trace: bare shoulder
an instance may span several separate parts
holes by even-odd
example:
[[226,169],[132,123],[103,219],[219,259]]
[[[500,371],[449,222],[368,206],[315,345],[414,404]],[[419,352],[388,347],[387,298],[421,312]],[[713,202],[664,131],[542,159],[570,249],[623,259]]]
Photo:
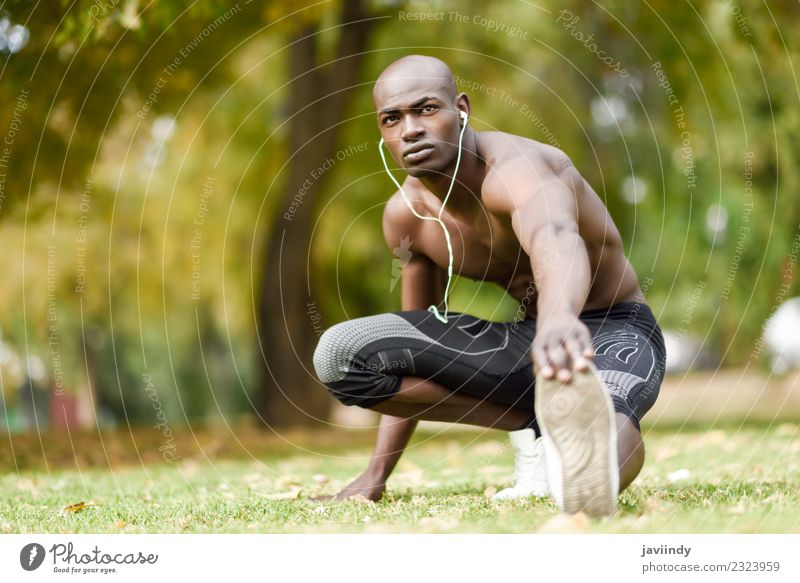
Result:
[[480,152],[486,163],[487,168],[481,193],[485,204],[498,210],[508,210],[509,205],[514,206],[514,198],[524,193],[531,194],[546,187],[552,180],[562,182],[574,189],[582,188],[582,178],[567,154],[559,148],[527,138],[503,132],[481,132],[480,137]]
[[[404,278],[408,277],[409,281],[429,281],[445,274],[430,257],[429,251],[441,245],[436,238],[436,233],[431,231],[430,221],[423,220],[416,216],[404,199],[399,189],[389,198],[384,209],[382,224],[385,242],[394,255],[404,261]],[[435,207],[438,200],[423,187],[419,190],[408,186],[408,181],[403,185],[410,204],[420,216],[435,216],[438,211]],[[420,302],[426,305],[436,302],[434,298],[428,298]],[[411,306],[421,303],[411,300]],[[423,283],[423,289],[427,287],[428,283]]]
[[[401,244],[404,237],[413,239],[418,235],[422,221],[413,213],[399,189],[387,201],[383,212],[382,225],[385,239],[388,247],[393,248]],[[419,215],[433,215],[427,203],[430,194],[415,186],[410,180],[406,180],[403,186],[410,204]]]
[[572,162],[567,154],[561,149],[551,145],[521,136],[505,132],[494,131],[480,133],[480,152],[490,168],[499,167],[506,163],[524,161],[533,171],[558,173],[568,167],[572,166]]

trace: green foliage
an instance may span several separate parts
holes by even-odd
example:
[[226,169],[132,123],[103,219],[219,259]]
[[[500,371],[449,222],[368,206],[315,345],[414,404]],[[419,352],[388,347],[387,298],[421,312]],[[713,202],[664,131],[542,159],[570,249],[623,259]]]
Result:
[[[5,339],[21,357],[36,352],[52,369],[49,306],[56,305],[56,334],[69,388],[91,383],[100,406],[123,418],[152,420],[152,406],[142,389],[142,374],[151,374],[172,420],[250,408],[258,360],[255,326],[267,229],[282,209],[279,197],[287,168],[288,60],[292,35],[316,30],[320,55],[333,59],[338,3],[253,2],[232,13],[230,2],[64,1],[57,3],[6,2],[3,9],[32,32],[28,45],[0,65],[0,140],[15,126],[0,205],[4,247],[0,318]],[[345,124],[325,198],[319,202],[308,267],[315,275],[313,298],[326,326],[346,318],[399,309],[399,287],[390,293],[393,254],[383,243],[380,218],[393,186],[381,170],[370,83],[391,60],[416,51],[446,60],[472,99],[474,128],[514,132],[565,149],[604,202],[621,230],[627,251],[664,326],[683,328],[708,339],[717,354],[731,364],[747,362],[764,322],[782,298],[797,294],[797,282],[786,261],[800,222],[800,141],[799,85],[793,68],[798,56],[798,25],[790,6],[738,2],[744,21],[737,21],[730,2],[706,0],[678,8],[667,2],[546,2],[539,6],[508,0],[488,4],[475,1],[393,4],[372,38],[357,94],[346,111],[329,112],[330,122]],[[450,308],[495,319],[512,318],[517,308],[498,286],[456,280]],[[714,204],[727,209],[727,230],[713,241],[707,233],[708,210]],[[619,126],[597,124],[605,100],[625,107]],[[625,186],[633,175],[646,187],[646,197],[633,205]],[[1,371],[10,406],[22,369]],[[443,12],[440,20],[410,21],[399,14]],[[595,45],[626,69],[625,78],[597,56]],[[697,294],[698,281],[705,284],[690,315],[686,304]],[[199,299],[193,299],[192,275],[200,273]],[[752,174],[752,198],[745,196],[747,164]],[[48,246],[54,246],[54,269],[48,272]],[[213,195],[202,201],[203,188],[210,179]],[[206,206],[202,225],[195,224],[202,203]],[[687,131],[690,159],[681,151]],[[678,101],[671,104],[665,80]],[[565,9],[578,21],[560,18]],[[86,289],[75,292],[83,274]]]

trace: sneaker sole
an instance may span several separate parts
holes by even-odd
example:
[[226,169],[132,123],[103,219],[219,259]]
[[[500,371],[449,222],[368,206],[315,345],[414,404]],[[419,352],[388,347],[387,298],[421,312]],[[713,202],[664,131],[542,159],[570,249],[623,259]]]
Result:
[[550,472],[559,472],[560,484],[551,482],[553,494],[563,511],[571,514],[583,512],[591,516],[611,516],[616,510],[619,478],[617,460],[615,415],[612,403],[594,366],[590,361],[587,372],[573,371],[571,381],[565,384],[553,379],[537,379],[535,396],[538,421],[547,447],[548,467]]

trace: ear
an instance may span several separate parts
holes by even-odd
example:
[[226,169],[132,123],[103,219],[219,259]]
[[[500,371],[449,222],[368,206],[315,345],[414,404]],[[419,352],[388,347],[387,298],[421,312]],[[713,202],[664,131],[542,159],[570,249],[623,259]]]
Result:
[[456,98],[456,108],[460,110],[459,119],[466,123],[467,123],[471,112],[471,107],[469,97],[467,94],[462,92]]

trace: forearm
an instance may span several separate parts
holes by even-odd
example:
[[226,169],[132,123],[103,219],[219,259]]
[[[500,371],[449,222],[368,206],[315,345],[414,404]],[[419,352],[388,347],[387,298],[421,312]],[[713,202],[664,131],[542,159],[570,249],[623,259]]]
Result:
[[544,323],[552,316],[567,313],[576,316],[580,314],[588,296],[591,284],[591,272],[587,250],[583,239],[577,231],[570,230],[544,229],[541,235],[536,242],[536,248],[545,252],[532,254],[531,261],[533,272],[538,283],[538,288],[537,313]]
[[383,415],[381,417],[375,449],[367,469],[368,473],[385,481],[389,476],[395,467],[410,439],[417,425],[417,420]]
[[[417,425],[417,420],[385,415],[382,415],[379,426],[375,450],[366,472],[383,482],[388,478],[399,460]],[[439,303],[444,288],[443,273],[427,258],[418,256],[404,267],[402,275],[402,287],[401,304],[403,310],[427,309],[429,305]]]
[[[406,264],[402,272],[401,300],[402,310],[426,309],[431,304],[437,305],[441,300],[444,288],[444,272],[425,256],[418,256]],[[417,420],[383,415],[380,422],[375,450],[368,471],[388,478],[401,456],[417,425]]]

